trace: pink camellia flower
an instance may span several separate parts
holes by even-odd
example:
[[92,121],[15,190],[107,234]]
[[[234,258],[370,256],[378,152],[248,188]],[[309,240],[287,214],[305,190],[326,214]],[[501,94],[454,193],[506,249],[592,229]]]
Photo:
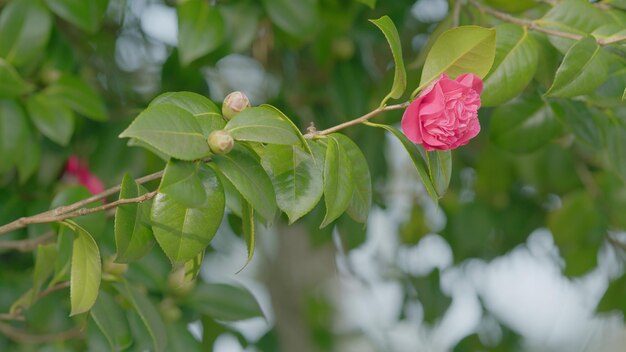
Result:
[[100,193],[104,191],[104,186],[101,180],[90,171],[86,164],[82,163],[76,155],[71,155],[68,160],[65,169],[66,174],[76,178],[78,183],[86,187],[92,194],[96,194]]
[[480,97],[483,87],[482,79],[473,74],[464,74],[453,80],[443,73],[440,78],[424,90],[408,107],[404,113],[401,124],[403,130],[408,139],[417,144],[422,144],[425,150],[429,151],[436,150],[450,150],[466,144],[480,132],[480,126],[477,112],[480,106]]

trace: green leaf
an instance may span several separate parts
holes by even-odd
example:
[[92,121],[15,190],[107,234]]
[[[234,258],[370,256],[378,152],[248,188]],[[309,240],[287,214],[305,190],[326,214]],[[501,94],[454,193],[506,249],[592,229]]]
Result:
[[348,207],[354,194],[354,185],[352,177],[352,165],[348,155],[342,145],[340,144],[335,136],[331,135],[327,138],[328,143],[325,156],[324,175],[324,196],[326,208],[326,214],[320,226],[321,229],[326,226],[339,217]]
[[428,167],[430,178],[439,198],[443,197],[447,191],[451,179],[452,163],[452,156],[451,151],[447,150],[448,151],[436,151],[426,152]]
[[622,101],[626,101],[626,88],[625,88],[621,99]]
[[57,233],[57,240],[56,244],[57,252],[57,256],[54,265],[54,275],[49,284],[49,288],[59,282],[64,281],[69,279],[69,275],[73,242],[73,236],[65,226],[60,226]]
[[192,259],[184,263],[185,277],[184,276],[185,282],[189,282],[196,279],[201,270],[202,264],[204,258],[205,250],[199,253]]
[[94,321],[109,343],[110,347],[112,351],[122,351],[129,347],[133,342],[128,322],[122,309],[115,301],[113,297],[104,290],[100,292],[97,300],[90,312],[91,317]]
[[264,316],[259,304],[251,293],[243,287],[225,284],[217,284],[199,283],[197,287],[189,297],[186,303],[194,310],[203,314],[206,314],[217,320],[226,321],[235,321]]
[[323,170],[315,164],[313,157],[297,146],[270,145],[266,147],[265,152],[262,157],[262,163],[269,174],[276,193],[276,199],[278,207],[287,214],[290,224],[306,214],[319,202],[323,193]]
[[76,112],[89,118],[98,121],[104,121],[108,120],[106,108],[102,99],[97,92],[81,79],[77,77],[69,75],[64,75],[52,85],[46,88],[43,93],[52,99],[57,100],[70,108]]
[[278,113],[276,109],[269,108],[268,106],[262,106],[260,107],[251,107],[246,109],[239,113],[226,124],[225,130],[229,131],[233,138],[237,140],[276,144],[291,145],[301,143],[299,135],[293,129],[292,125],[284,119],[282,114]]
[[56,100],[46,95],[38,94],[29,97],[25,104],[29,115],[32,121],[42,134],[58,144],[66,146],[69,142],[74,130],[74,113],[63,104]]
[[[382,31],[386,38],[391,50],[395,65],[394,80],[391,90],[383,100],[380,105],[383,106],[389,98],[399,99],[406,89],[407,81],[406,72],[402,55],[402,50],[400,38],[397,30],[393,22],[389,17],[385,15],[378,19],[369,21],[378,27]],[[373,8],[373,3],[369,6]]]
[[422,73],[419,87],[412,93],[412,97],[416,95],[422,89],[445,73],[453,79],[462,74],[467,73],[472,73],[482,78],[486,76],[494,62],[496,43],[496,30],[475,26],[461,26],[449,30],[443,33],[437,40],[431,49],[426,59]]
[[276,26],[285,32],[297,38],[305,39],[314,35],[320,22],[319,0],[301,0],[297,1],[287,0],[262,0],[266,12],[271,20],[272,24]]
[[356,0],[366,5],[372,9],[374,9],[376,4],[376,0]]
[[2,85],[0,85],[0,99],[11,98],[15,98],[27,93],[33,90],[33,85],[24,81],[16,70],[8,63],[4,59],[0,58],[0,82],[2,82]]
[[393,134],[401,143],[411,158],[420,178],[421,178],[427,192],[433,201],[436,203],[438,202],[438,195],[427,170],[427,166],[419,151],[417,146],[410,141],[401,131],[391,126],[382,124],[378,124],[370,122],[366,122],[367,125],[384,129]]
[[164,153],[178,159],[187,160],[195,160],[205,158],[211,154],[207,141],[203,134],[202,129],[192,114],[182,108],[169,104],[160,104],[149,107],[140,114],[131,124],[127,129],[120,134],[120,137],[132,137],[149,144]]
[[155,238],[169,259],[174,263],[182,263],[192,259],[207,246],[214,236],[222,220],[225,204],[224,190],[214,171],[205,165],[200,165],[198,175],[202,183],[202,187],[200,191],[204,193],[204,203],[198,207],[187,207],[168,194],[159,193],[154,200],[151,212],[152,226]]
[[344,149],[351,163],[352,175],[352,182],[354,185],[354,192],[347,210],[347,214],[356,221],[363,223],[367,221],[372,201],[372,184],[369,167],[366,159],[361,150],[351,139],[344,135],[336,133],[332,135]]
[[[117,207],[115,217],[114,229],[116,246],[116,261],[120,263],[126,263],[138,260],[148,253],[154,244],[154,239],[150,225],[150,211],[152,204],[152,199],[141,203],[125,204]],[[147,193],[147,189],[135,182],[129,174],[125,174],[121,186],[119,199],[133,198]]]
[[219,11],[215,6],[211,6],[209,2],[202,0],[188,0],[180,4],[177,9],[178,17],[178,41],[181,64],[186,65],[216,49],[222,42],[224,38],[224,21]]
[[83,30],[93,34],[100,28],[100,24],[106,11],[108,4],[108,0],[92,0],[88,1],[80,0],[45,0],[50,9],[58,16]]
[[30,63],[39,57],[44,51],[50,35],[52,23],[52,17],[48,10],[37,0],[10,1],[2,10],[0,17],[0,54],[6,61],[15,66],[21,66]]
[[291,119],[290,119],[281,111],[275,107],[264,103],[261,107],[271,110],[284,121],[288,123],[291,127],[294,133],[296,134],[300,141],[304,150],[311,154],[312,152],[306,140],[298,127],[294,123]]
[[[198,352],[203,351],[201,344],[191,333],[187,323],[184,319],[182,319],[175,322],[168,323],[167,329],[169,346],[170,351],[180,351],[191,352],[195,351]],[[203,326],[203,330],[207,328]]]
[[73,245],[71,265],[70,284],[71,316],[89,311],[96,301],[99,290],[101,278],[101,264],[100,253],[97,244],[88,232],[73,221],[65,220],[61,223],[71,229],[76,235]]
[[0,175],[10,170],[17,160],[16,159],[24,145],[24,141],[23,137],[28,127],[25,115],[22,108],[16,101],[10,100],[0,100]]
[[33,286],[31,292],[32,293],[31,297],[30,304],[34,303],[41,288],[45,282],[54,271],[54,266],[57,256],[57,248],[55,243],[49,243],[51,244],[39,245],[38,244],[33,273]]
[[167,164],[159,188],[159,192],[166,194],[184,206],[191,208],[200,207],[206,202],[206,194],[203,189],[204,185],[200,174],[205,168],[201,162],[189,162],[172,159]]
[[242,227],[243,237],[246,244],[248,254],[246,262],[243,267],[240,271],[248,265],[252,258],[254,253],[255,247],[255,227],[254,210],[251,204],[244,200],[242,200]]
[[199,94],[191,92],[172,92],[164,93],[155,98],[150,104],[150,106],[162,104],[169,104],[177,106],[191,113],[195,117],[203,132],[203,134],[206,138],[213,130],[224,128],[225,122],[218,107],[209,99]]
[[515,97],[526,87],[533,77],[537,68],[539,58],[537,44],[529,34],[526,28],[511,24],[502,24],[496,27],[496,52],[493,67],[491,71],[484,81],[483,92],[481,96],[481,102],[483,106],[496,106],[508,101]]
[[130,285],[128,282],[124,281],[124,283],[115,286],[119,293],[128,299],[146,327],[152,339],[154,350],[157,352],[161,352],[165,351],[168,343],[166,328],[164,323],[156,308],[147,296],[136,288]]
[[538,149],[549,143],[557,136],[561,133],[562,129],[553,109],[540,98],[535,96],[517,100],[508,104],[501,106],[494,110],[492,117],[490,128],[490,135],[493,142],[500,147],[513,152],[524,153],[530,152]]
[[607,77],[607,66],[605,54],[601,50],[601,48],[593,37],[586,37],[575,44],[569,49],[556,73],[553,84],[545,95],[559,97],[571,97],[591,93],[605,81]]
[[235,187],[242,195],[264,219],[271,221],[276,213],[276,198],[270,178],[258,162],[250,155],[244,151],[238,148],[234,148],[229,154],[223,155],[217,155],[212,159],[218,169]]

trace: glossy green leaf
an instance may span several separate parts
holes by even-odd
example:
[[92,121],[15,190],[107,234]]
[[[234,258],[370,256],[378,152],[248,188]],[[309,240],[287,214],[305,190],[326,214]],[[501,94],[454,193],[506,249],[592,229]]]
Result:
[[45,0],[46,3],[51,10],[58,16],[81,29],[90,33],[94,33],[100,28],[100,24],[106,11],[109,0],[92,0],[88,1],[80,0]]
[[64,226],[60,226],[57,233],[57,239],[56,243],[57,253],[56,259],[54,265],[54,274],[52,279],[50,282],[49,287],[59,282],[68,280],[71,264],[71,259],[73,243],[74,239],[70,229]]
[[496,27],[496,52],[493,66],[491,71],[484,81],[483,92],[481,95],[481,104],[484,106],[496,106],[508,101],[515,97],[526,87],[533,77],[537,68],[539,57],[536,43],[526,28],[517,26],[512,24],[502,24]]
[[367,122],[367,125],[384,129],[393,134],[401,143],[411,158],[420,178],[421,178],[427,192],[433,201],[436,203],[438,202],[438,196],[435,187],[432,182],[428,172],[428,168],[416,145],[411,142],[402,132],[392,126]]
[[16,101],[10,100],[0,100],[0,175],[11,169],[15,163],[20,150],[24,147],[24,141],[23,137],[28,127],[25,115],[22,108]]
[[591,93],[605,81],[607,77],[607,65],[605,55],[601,48],[593,37],[586,37],[578,42],[569,49],[556,73],[553,84],[545,95],[559,97],[571,97]]
[[[612,22],[609,16],[602,11],[587,1],[569,0],[560,1],[556,6],[552,7],[543,17],[534,21],[539,25],[546,28],[581,35],[583,36],[591,33],[598,28]],[[547,36],[551,43],[562,53],[566,53],[576,41],[568,38],[564,38],[557,36]]]
[[184,206],[192,208],[197,207],[201,207],[206,201],[206,194],[203,188],[204,186],[201,173],[205,168],[201,162],[190,162],[171,159],[167,164],[159,188],[159,192],[166,194]]
[[337,138],[331,135],[326,139],[328,142],[325,156],[324,175],[324,195],[326,210],[325,216],[320,226],[322,228],[328,225],[344,213],[350,204],[354,191],[354,185],[352,175],[352,164],[342,144],[338,142]]
[[201,128],[205,137],[207,137],[214,130],[224,128],[225,122],[218,107],[209,99],[197,93],[181,91],[182,92],[170,92],[164,93],[155,98],[150,104],[150,106],[161,104],[169,104],[177,106],[193,114]]
[[147,296],[135,287],[131,286],[128,282],[124,281],[124,283],[115,286],[118,291],[127,299],[129,300],[136,313],[140,316],[141,320],[148,331],[152,340],[154,351],[159,352],[164,352],[168,344],[167,334],[165,325],[155,306]]
[[[139,259],[146,255],[152,247],[154,243],[154,239],[150,225],[150,211],[152,204],[152,199],[141,203],[129,204],[125,204],[117,207],[115,217],[114,229],[116,246],[116,261],[120,263],[128,263]],[[130,175],[125,174],[121,186],[119,199],[133,198],[147,193],[146,189],[134,181]]]
[[31,62],[39,57],[44,51],[50,35],[52,23],[52,16],[39,0],[22,0],[20,1],[11,1],[4,6],[0,15],[0,56],[14,66],[21,66]]
[[307,142],[299,128],[295,125],[293,121],[287,117],[284,113],[275,107],[271,105],[266,104],[262,104],[261,107],[271,110],[275,115],[279,117],[290,125],[293,131],[299,139],[303,148],[311,155],[312,152]]
[[178,41],[181,64],[186,65],[216,49],[222,42],[224,38],[224,21],[217,7],[213,6],[208,2],[203,0],[189,0],[181,3],[177,8],[178,18]]
[[514,102],[498,107],[493,113],[490,128],[490,136],[494,143],[500,147],[509,151],[522,153],[534,151],[551,142],[551,140],[561,133],[561,126],[552,108],[538,97],[532,97],[514,101]]
[[10,98],[14,98],[32,91],[33,85],[23,80],[17,71],[8,63],[4,59],[0,58],[0,82],[3,82],[0,86],[0,99]]
[[133,137],[151,145],[166,154],[178,159],[187,160],[195,160],[205,158],[211,154],[208,144],[200,126],[193,115],[187,111],[174,105],[168,104],[161,104],[150,106],[139,115],[126,130],[121,133],[119,137]]
[[76,112],[89,118],[98,121],[105,121],[108,119],[105,105],[98,93],[80,78],[68,75],[63,75],[60,79],[43,91],[49,98],[57,100],[70,108]]
[[273,24],[285,32],[297,38],[308,38],[316,32],[316,27],[320,21],[319,0],[302,0],[298,1],[286,0],[263,0],[263,5]]
[[120,306],[108,292],[102,290],[99,294],[96,302],[90,312],[91,317],[106,338],[112,351],[122,351],[129,347],[133,342],[129,325],[124,312]]
[[356,221],[363,223],[367,221],[372,201],[372,184],[369,167],[366,159],[361,150],[351,139],[344,135],[336,133],[332,135],[344,149],[351,163],[352,175],[352,181],[354,185],[354,192],[346,213]]
[[537,3],[533,0],[518,0],[514,1],[506,0],[486,0],[485,2],[491,6],[498,8],[507,12],[519,12],[524,11],[537,5]]
[[263,218],[269,221],[273,219],[276,212],[276,196],[270,178],[257,160],[241,149],[235,148],[229,154],[223,155],[216,155],[212,160],[222,174],[230,181],[241,194]]
[[198,175],[202,183],[202,190],[205,200],[200,207],[187,207],[168,194],[159,193],[154,200],[151,212],[152,226],[155,238],[169,259],[174,263],[183,263],[194,258],[198,253],[202,252],[214,236],[222,220],[225,204],[224,190],[214,171],[205,165],[200,165]]
[[70,280],[70,286],[71,316],[89,311],[95,303],[98,296],[101,278],[101,264],[100,253],[97,244],[89,233],[75,222],[69,220],[65,220],[61,223],[71,229],[76,235],[73,245],[72,254]]
[[264,316],[262,311],[257,301],[251,293],[244,287],[225,284],[219,284],[199,283],[197,287],[187,300],[186,304],[196,311],[208,315],[214,319],[225,321],[235,321]]
[[452,155],[451,151],[436,151],[426,152],[428,167],[430,178],[439,198],[443,197],[447,191],[451,179],[452,167]]
[[277,205],[281,210],[287,214],[290,223],[292,223],[310,211],[319,201],[323,193],[323,170],[315,164],[313,157],[297,146],[269,145],[265,150],[262,160],[262,164],[268,172],[272,181],[276,194]]
[[465,73],[473,73],[481,78],[485,77],[490,70],[494,61],[496,44],[496,30],[475,26],[461,26],[449,30],[443,33],[437,40],[431,49],[427,57],[423,68],[419,87],[412,94],[414,97],[419,91],[438,78],[444,73],[453,78]]
[[242,229],[244,241],[245,241],[248,254],[246,262],[243,267],[247,266],[252,259],[255,249],[255,225],[254,210],[251,204],[244,200],[242,202]]
[[266,106],[248,108],[238,114],[226,124],[225,130],[229,131],[232,136],[235,140],[249,141],[276,144],[290,145],[301,143],[300,138],[293,129],[291,124],[284,120],[283,115],[278,113],[277,111]]
[[[168,346],[169,350],[174,351],[197,352],[203,351],[201,344],[192,334],[185,320],[182,319],[178,321],[168,323],[167,327],[168,341]],[[203,325],[203,331],[205,328]]]
[[51,140],[63,146],[67,145],[69,142],[74,130],[74,116],[73,112],[60,102],[46,95],[38,94],[29,97],[26,103],[27,111],[32,121],[42,134]]
[[[374,24],[382,31],[390,47],[394,61],[395,67],[393,84],[391,90],[381,102],[381,106],[385,105],[386,101],[390,98],[397,99],[401,97],[406,89],[407,81],[406,72],[402,55],[402,50],[400,38],[397,30],[392,20],[387,16],[382,16],[381,18],[374,20],[369,20]],[[373,4],[369,6],[373,8]]]

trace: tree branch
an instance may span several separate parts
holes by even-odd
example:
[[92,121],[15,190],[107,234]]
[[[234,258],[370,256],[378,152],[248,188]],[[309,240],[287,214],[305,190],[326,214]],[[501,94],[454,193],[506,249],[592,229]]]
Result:
[[[534,21],[515,17],[482,4],[476,0],[468,0],[470,4],[477,8],[480,12],[485,13],[504,21],[526,27],[531,30],[544,33],[550,35],[575,40],[581,40],[585,36],[574,33],[559,31],[543,27],[538,23],[541,21]],[[619,42],[626,41],[626,36],[611,36],[604,38],[597,38],[596,40],[599,45],[607,45],[614,44]]]
[[[69,218],[90,214],[95,212],[102,211],[124,204],[144,201],[154,197],[156,193],[149,196],[152,192],[139,197],[120,200],[97,207],[91,208],[84,208],[89,204],[104,199],[109,196],[119,192],[121,185],[117,185],[100,193],[75,203],[53,209],[28,217],[23,217],[0,227],[0,236],[25,227],[31,224],[43,223],[60,221]],[[160,171],[137,179],[136,182],[142,184],[162,177],[164,171]]]
[[31,239],[20,240],[6,241],[0,241],[0,250],[3,249],[16,250],[22,252],[28,252],[38,247],[38,245],[46,242],[54,236],[54,232],[50,231],[38,237]]
[[399,104],[392,105],[380,107],[362,116],[327,129],[321,131],[317,131],[309,132],[303,136],[308,139],[313,139],[317,137],[322,136],[333,133],[345,128],[362,123],[378,115],[383,112],[395,110],[402,109],[406,108],[410,103],[409,101]]
[[[23,217],[0,227],[0,236],[25,227],[32,224],[56,222],[71,218],[82,216],[102,211],[106,211],[124,204],[136,203],[140,203],[157,196],[158,190],[150,192],[138,197],[122,199],[95,207],[89,208],[85,206],[120,192],[121,185],[117,185],[100,193],[75,203],[53,209],[34,215],[27,217]],[[354,125],[362,123],[384,112],[406,108],[411,103],[407,101],[403,103],[380,107],[366,114],[354,119],[321,131],[311,131],[303,136],[308,139],[312,139],[332,133]],[[11,241],[0,242],[0,249],[5,248],[21,250],[26,250],[35,248],[38,244],[43,242],[47,239],[38,238],[33,240]],[[164,171],[160,171],[140,178],[135,181],[141,184],[161,178]]]
[[8,324],[0,322],[0,333],[18,343],[25,343],[38,344],[81,337],[82,335],[82,330],[79,326],[72,329],[56,333],[46,334],[33,334],[14,327]]

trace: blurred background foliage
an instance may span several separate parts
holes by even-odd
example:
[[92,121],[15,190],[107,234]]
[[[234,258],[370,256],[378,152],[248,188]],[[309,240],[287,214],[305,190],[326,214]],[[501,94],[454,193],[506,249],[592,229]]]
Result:
[[[544,96],[573,41],[530,31],[536,57],[527,78],[507,83],[520,86],[508,97],[491,98],[479,114],[483,132],[467,146],[455,151],[451,187],[437,207],[428,200],[414,172],[381,130],[359,126],[343,131],[361,146],[371,169],[376,211],[389,217],[386,226],[370,224],[367,228],[343,215],[333,228],[317,229],[324,212],[319,206],[299,224],[289,228],[281,222],[258,235],[262,252],[240,276],[225,252],[237,256],[235,263],[244,263],[245,250],[230,252],[241,230],[240,219],[230,216],[206,254],[219,270],[207,268],[196,284],[177,282],[181,276],[155,248],[146,258],[129,266],[127,288],[110,282],[96,306],[126,322],[113,345],[139,351],[158,347],[159,333],[169,337],[167,351],[212,350],[217,339],[224,352],[235,346],[263,351],[389,350],[454,349],[461,351],[533,349],[524,330],[490,310],[481,295],[479,324],[437,346],[436,327],[442,327],[457,298],[443,281],[445,270],[452,272],[478,259],[485,263],[527,243],[533,230],[548,229],[558,250],[554,264],[574,283],[599,270],[601,258],[611,258],[612,268],[589,311],[626,312],[626,284],[621,269],[626,239],[626,106],[622,100],[626,83],[626,48],[622,43],[601,48],[606,79],[574,99]],[[162,169],[165,161],[142,149],[130,146],[117,136],[154,97],[165,91],[194,91],[219,102],[232,90],[244,91],[255,105],[268,102],[282,109],[303,131],[311,124],[324,129],[375,109],[392,84],[393,61],[384,37],[367,19],[390,15],[401,34],[410,91],[418,86],[420,71],[433,40],[456,22],[491,27],[501,22],[469,3],[439,0],[213,0],[90,0],[0,0],[0,224],[87,197],[63,171],[69,155],[78,155],[108,187],[119,184],[125,171],[137,177]],[[111,350],[96,313],[69,318],[68,290],[60,290],[38,300],[24,313],[26,320],[1,324],[0,351]],[[618,0],[591,3],[581,0],[545,1],[484,0],[482,4],[564,31],[601,37],[626,33],[626,3]],[[355,281],[380,300],[400,302],[388,312],[394,322],[409,322],[401,336],[420,337],[417,346],[395,337],[392,322],[380,329],[342,328],[342,313],[330,291],[350,301],[351,292],[335,282],[342,279]],[[46,256],[42,248],[22,252],[0,247],[0,312],[6,312],[37,280],[36,256]],[[430,270],[413,270],[398,262],[401,251],[429,257],[416,249],[433,238],[442,240],[449,249],[426,265]],[[352,253],[375,246],[390,247],[391,255],[373,254],[377,283],[396,283],[402,290],[386,295],[376,288]],[[81,219],[100,245],[105,263],[114,252],[113,223],[101,214]],[[40,236],[58,228],[38,224],[3,237],[7,242]],[[268,321],[258,318],[261,309],[247,291],[216,283],[225,277],[262,292],[261,305]],[[70,335],[40,344],[29,334],[22,342],[8,326],[40,337],[66,330]],[[519,27],[498,30],[498,48],[507,46],[500,32],[518,36]],[[402,112],[389,112],[376,121],[398,123]],[[265,328],[256,328],[227,322],[250,318]],[[531,290],[543,290],[539,282],[526,282]],[[490,89],[508,88],[501,82]],[[624,331],[622,314],[617,325]],[[152,318],[162,323],[144,323]]]

